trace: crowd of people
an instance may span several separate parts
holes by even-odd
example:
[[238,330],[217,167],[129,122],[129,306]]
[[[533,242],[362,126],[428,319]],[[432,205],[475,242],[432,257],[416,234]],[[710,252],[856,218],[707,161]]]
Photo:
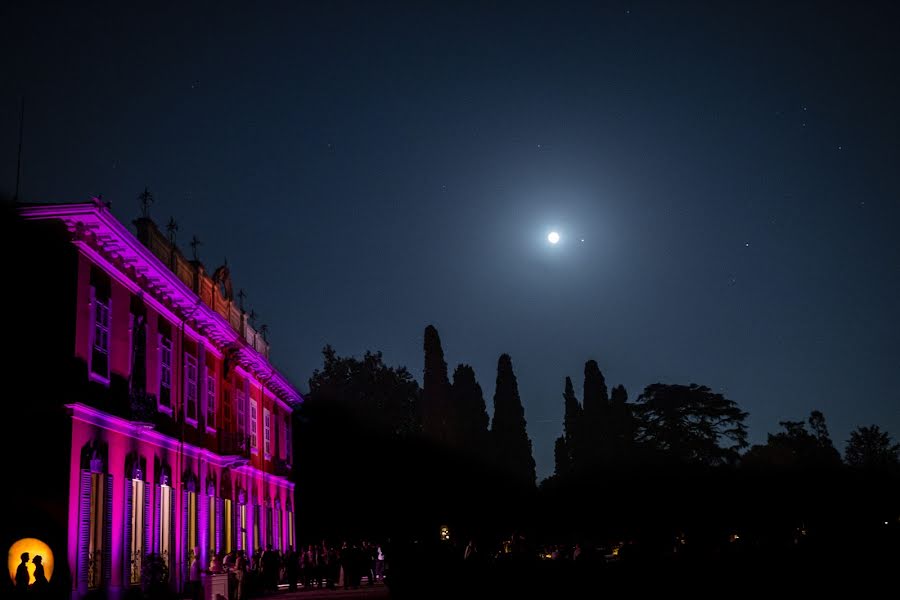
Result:
[[[339,548],[324,541],[319,544],[310,544],[304,549],[295,550],[290,545],[284,553],[274,549],[269,544],[264,551],[258,549],[249,556],[242,550],[235,550],[223,555],[214,555],[211,559],[207,572],[211,574],[231,573],[230,586],[231,600],[243,600],[277,591],[279,585],[285,582],[290,590],[333,589],[353,589],[361,587],[364,578],[368,587],[385,580],[386,566],[386,557],[383,545],[366,542],[344,542]],[[188,581],[200,581],[199,567],[196,560],[191,563]],[[195,589],[199,590],[199,584],[194,584]]]

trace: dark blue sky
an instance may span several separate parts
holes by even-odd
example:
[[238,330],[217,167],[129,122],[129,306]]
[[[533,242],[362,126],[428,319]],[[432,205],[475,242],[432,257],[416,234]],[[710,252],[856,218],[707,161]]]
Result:
[[[751,441],[763,441],[782,419],[800,420],[820,408],[840,449],[854,426],[875,423],[900,437],[900,313],[900,151],[900,13],[888,4],[630,2],[588,3],[214,3],[156,8],[128,3],[21,3],[0,5],[4,49],[0,61],[0,192],[13,194],[19,97],[26,96],[22,200],[80,201],[100,192],[127,223],[138,213],[137,194],[148,184],[156,198],[151,212],[160,223],[175,215],[183,247],[194,233],[202,240],[201,258],[212,268],[227,255],[235,282],[270,328],[274,362],[303,390],[326,342],[345,355],[380,349],[390,364],[405,364],[421,382],[423,329],[431,322],[439,329],[449,366],[472,363],[491,407],[498,354],[512,354],[540,478],[551,473],[553,440],[561,432],[563,379],[570,374],[580,392],[584,361],[596,358],[610,385],[624,383],[632,399],[650,382],[701,383],[723,392],[750,412]],[[556,227],[564,242],[550,248],[545,234]]]

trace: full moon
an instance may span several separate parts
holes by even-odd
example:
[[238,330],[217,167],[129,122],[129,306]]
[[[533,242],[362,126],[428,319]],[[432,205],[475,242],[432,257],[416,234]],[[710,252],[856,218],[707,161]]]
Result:
[[548,241],[552,244],[556,244],[560,241],[560,237],[559,233],[555,231],[551,231],[548,235],[547,237]]

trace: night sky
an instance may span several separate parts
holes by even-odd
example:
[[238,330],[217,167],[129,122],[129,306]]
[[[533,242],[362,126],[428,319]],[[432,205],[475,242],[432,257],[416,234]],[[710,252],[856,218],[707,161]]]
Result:
[[[840,451],[853,427],[875,423],[900,438],[900,240],[900,11],[887,3],[755,2],[461,3],[225,2],[151,9],[149,4],[4,2],[0,66],[0,194],[13,196],[20,97],[26,98],[21,200],[35,202],[82,201],[101,193],[119,219],[129,223],[139,212],[137,196],[148,184],[156,199],[150,213],[162,225],[175,216],[182,248],[197,234],[201,259],[212,269],[227,257],[235,284],[269,329],[273,361],[303,392],[327,342],[343,355],[381,349],[390,365],[406,365],[421,383],[423,329],[437,326],[451,371],[461,361],[474,366],[491,412],[497,359],[503,351],[512,355],[540,479],[553,472],[553,441],[562,428],[564,376],[571,375],[580,396],[584,361],[596,358],[610,386],[623,383],[632,399],[650,382],[701,383],[724,393],[750,412],[750,441],[761,443],[781,419],[804,420],[812,409],[823,410]],[[551,229],[563,236],[557,247],[546,242]]]

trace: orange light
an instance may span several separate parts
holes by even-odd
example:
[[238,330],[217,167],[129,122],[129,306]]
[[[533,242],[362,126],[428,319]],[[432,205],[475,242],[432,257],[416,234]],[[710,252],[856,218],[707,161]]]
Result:
[[35,556],[41,556],[45,575],[48,581],[51,579],[54,567],[54,560],[53,553],[48,545],[42,541],[35,538],[24,538],[13,543],[8,552],[8,567],[11,580],[15,584],[15,575],[19,565],[21,564],[21,554],[28,551],[29,557],[27,567],[29,574],[29,585],[35,582],[34,574],[35,564],[32,562]]

